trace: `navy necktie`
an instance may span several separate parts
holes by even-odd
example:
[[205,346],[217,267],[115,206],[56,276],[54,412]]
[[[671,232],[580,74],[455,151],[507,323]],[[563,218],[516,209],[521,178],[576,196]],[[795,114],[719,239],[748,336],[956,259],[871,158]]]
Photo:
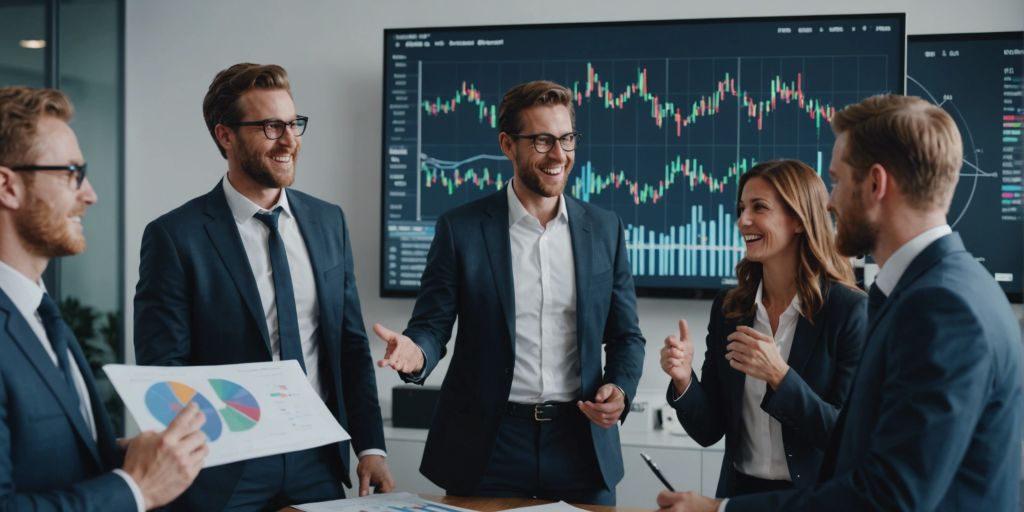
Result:
[[877,284],[877,283],[871,285],[869,291],[868,314],[869,320],[874,318],[884,303],[887,297],[884,292],[881,291]]
[[255,218],[264,223],[269,229],[269,249],[275,292],[280,352],[280,360],[286,360],[293,359],[298,361],[304,372],[306,371],[300,338],[293,286],[285,246],[278,228],[278,221],[283,208],[279,206],[270,213],[255,213]]
[[62,373],[68,386],[74,401],[74,405],[79,406],[79,397],[72,376],[68,354],[70,339],[73,335],[70,329],[64,321],[57,305],[48,294],[44,293],[42,300],[37,310],[52,348],[56,355],[58,363],[58,368]]

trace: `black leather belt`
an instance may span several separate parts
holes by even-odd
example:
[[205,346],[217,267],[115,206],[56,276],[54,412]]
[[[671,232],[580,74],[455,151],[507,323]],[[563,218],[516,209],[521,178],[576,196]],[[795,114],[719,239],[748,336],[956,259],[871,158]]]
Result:
[[518,418],[531,419],[538,422],[549,421],[578,409],[574,402],[547,402],[539,404],[527,404],[508,402],[506,408],[506,415]]

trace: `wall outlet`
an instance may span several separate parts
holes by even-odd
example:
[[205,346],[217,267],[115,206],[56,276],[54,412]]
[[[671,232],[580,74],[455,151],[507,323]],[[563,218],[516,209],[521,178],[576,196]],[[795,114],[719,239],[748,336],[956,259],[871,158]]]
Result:
[[663,430],[675,435],[687,435],[683,427],[679,422],[676,411],[672,406],[664,406],[659,409],[660,424]]

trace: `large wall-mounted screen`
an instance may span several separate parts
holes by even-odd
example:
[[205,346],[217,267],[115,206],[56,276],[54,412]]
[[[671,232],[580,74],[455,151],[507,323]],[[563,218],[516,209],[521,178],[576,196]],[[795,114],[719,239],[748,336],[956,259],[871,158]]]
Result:
[[798,157],[826,176],[834,137],[829,123],[837,109],[876,93],[903,93],[905,44],[904,14],[873,15],[551,25],[389,29],[384,34],[381,291],[385,296],[413,294],[418,288],[437,217],[448,209],[502,190],[514,172],[498,148],[497,109],[504,92],[517,83],[539,79],[553,80],[573,90],[578,130],[584,135],[565,192],[618,213],[625,223],[629,256],[639,293],[699,296],[735,283],[734,266],[745,250],[734,224],[737,177],[760,160]]
[[1024,203],[1022,199],[1022,169],[1024,165],[1024,140],[1021,135],[1024,124],[1024,101],[1022,85],[1024,74],[1024,32],[911,36],[908,41],[907,93],[927,99],[944,108],[956,122],[964,142],[964,164],[947,221],[961,236],[969,251],[982,262],[1013,301],[1021,302],[1024,265]]

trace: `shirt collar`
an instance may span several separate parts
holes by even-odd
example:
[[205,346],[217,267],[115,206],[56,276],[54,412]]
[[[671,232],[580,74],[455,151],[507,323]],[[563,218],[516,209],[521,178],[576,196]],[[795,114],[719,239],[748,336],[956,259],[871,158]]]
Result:
[[279,206],[282,207],[283,213],[289,217],[293,216],[287,198],[287,189],[282,189],[278,202],[269,209],[265,209],[256,204],[239,192],[225,175],[221,182],[229,208],[237,223],[242,223],[252,218],[256,213],[272,211]]
[[[513,184],[514,180],[509,180],[506,186],[509,211],[509,226],[511,227],[525,217],[531,216],[516,194],[513,188]],[[559,202],[558,213],[556,217],[568,222],[568,214],[564,194],[559,196]]]
[[42,283],[34,283],[26,276],[0,260],[0,288],[11,300],[22,315],[26,318],[33,318],[46,291]]
[[[800,314],[800,307],[801,303],[799,293],[796,293],[787,308],[782,315],[784,316],[795,313]],[[755,306],[758,312],[764,311],[764,314],[767,314],[767,311],[763,304],[762,297],[763,299],[763,279],[759,284],[755,296]]]
[[912,261],[934,241],[952,233],[950,226],[945,224],[928,229],[907,242],[891,255],[879,272],[876,278],[875,283],[886,296],[890,295]]

